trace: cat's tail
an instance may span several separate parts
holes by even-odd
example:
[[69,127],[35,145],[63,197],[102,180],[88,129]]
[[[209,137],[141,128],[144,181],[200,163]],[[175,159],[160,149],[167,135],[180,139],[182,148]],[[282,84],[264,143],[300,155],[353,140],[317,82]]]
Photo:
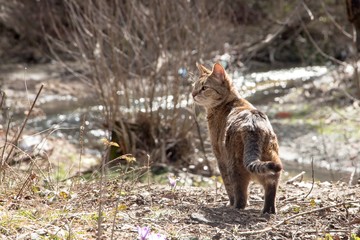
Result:
[[252,173],[263,174],[273,174],[282,171],[282,164],[270,161],[261,161],[261,154],[263,143],[263,141],[259,133],[255,131],[249,131],[243,139],[244,143],[244,158],[243,163],[247,170]]

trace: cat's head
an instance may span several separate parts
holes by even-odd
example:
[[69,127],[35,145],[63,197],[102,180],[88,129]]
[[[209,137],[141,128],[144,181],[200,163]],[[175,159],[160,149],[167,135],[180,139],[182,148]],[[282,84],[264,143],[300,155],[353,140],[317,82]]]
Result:
[[227,101],[231,97],[238,94],[233,87],[230,79],[227,75],[224,68],[218,63],[214,63],[212,70],[207,69],[206,67],[202,65],[197,63],[197,65],[200,75],[196,82],[194,84],[192,93],[195,103],[202,106],[206,108],[210,108],[215,107]]

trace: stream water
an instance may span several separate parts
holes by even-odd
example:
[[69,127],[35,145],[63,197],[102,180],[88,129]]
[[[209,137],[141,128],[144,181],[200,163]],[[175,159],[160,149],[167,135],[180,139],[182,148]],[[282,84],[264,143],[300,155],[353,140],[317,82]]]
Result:
[[[36,132],[40,132],[47,129],[53,135],[65,138],[76,143],[79,139],[79,129],[82,122],[88,130],[85,138],[87,146],[96,145],[100,142],[97,140],[106,135],[98,124],[103,120],[101,114],[102,110],[102,106],[96,105],[94,99],[84,98],[78,98],[70,96],[64,96],[47,94],[42,96],[39,101],[42,109],[45,113],[45,117],[34,118],[28,121],[28,128],[32,128]],[[277,97],[284,95],[291,89],[310,81],[315,81],[325,75],[331,70],[327,67],[321,66],[312,66],[314,67],[295,68],[272,71],[243,74],[239,71],[235,71],[231,76],[242,95],[256,105],[269,105]],[[302,171],[307,171],[306,177],[311,177],[312,168],[308,161],[303,161],[296,149],[284,147],[285,150],[281,151],[281,157],[284,161],[285,168],[292,174],[296,174]],[[316,178],[320,180],[343,180],[347,178],[352,168],[347,169],[343,169],[336,174],[330,169],[323,168],[315,161]],[[172,102],[172,96],[158,97],[153,105],[156,108],[160,106],[164,106],[171,107]],[[28,73],[27,77],[33,81],[39,81],[47,77],[42,75],[40,78],[32,77]],[[141,109],[141,104],[146,100],[142,99],[136,99],[133,103],[139,105],[138,109]],[[185,108],[190,102],[184,101],[179,104]],[[26,145],[31,145],[32,138],[23,141],[30,141]],[[93,141],[90,139],[98,139]],[[92,152],[92,149],[87,150]]]

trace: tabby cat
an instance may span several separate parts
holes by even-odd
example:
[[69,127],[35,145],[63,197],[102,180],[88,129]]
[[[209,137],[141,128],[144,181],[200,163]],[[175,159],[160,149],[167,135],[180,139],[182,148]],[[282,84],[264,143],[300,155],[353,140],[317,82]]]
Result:
[[212,148],[217,160],[219,169],[230,201],[230,205],[236,208],[244,209],[247,203],[248,195],[248,186],[251,180],[259,182],[264,187],[265,193],[265,200],[262,212],[272,214],[276,213],[275,201],[278,184],[282,167],[281,161],[278,155],[278,145],[277,138],[266,115],[258,110],[250,103],[241,97],[230,79],[221,65],[216,62],[211,71],[200,64],[196,64],[200,72],[200,77],[194,84],[192,95],[196,104],[206,107],[208,126]]

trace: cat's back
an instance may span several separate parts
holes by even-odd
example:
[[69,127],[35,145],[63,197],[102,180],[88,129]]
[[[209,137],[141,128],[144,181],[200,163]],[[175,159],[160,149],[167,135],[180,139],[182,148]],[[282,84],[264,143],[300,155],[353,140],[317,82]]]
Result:
[[226,123],[225,136],[225,144],[226,148],[232,152],[236,148],[242,148],[244,144],[244,139],[253,139],[252,143],[258,143],[260,140],[265,152],[273,151],[278,152],[278,146],[276,134],[274,132],[270,122],[267,116],[262,112],[258,110],[250,104],[240,104],[233,107],[231,111],[229,112]]
[[267,116],[262,112],[253,107],[235,107],[230,111],[227,122],[228,127],[227,131],[262,131],[270,133],[273,133],[273,129]]

